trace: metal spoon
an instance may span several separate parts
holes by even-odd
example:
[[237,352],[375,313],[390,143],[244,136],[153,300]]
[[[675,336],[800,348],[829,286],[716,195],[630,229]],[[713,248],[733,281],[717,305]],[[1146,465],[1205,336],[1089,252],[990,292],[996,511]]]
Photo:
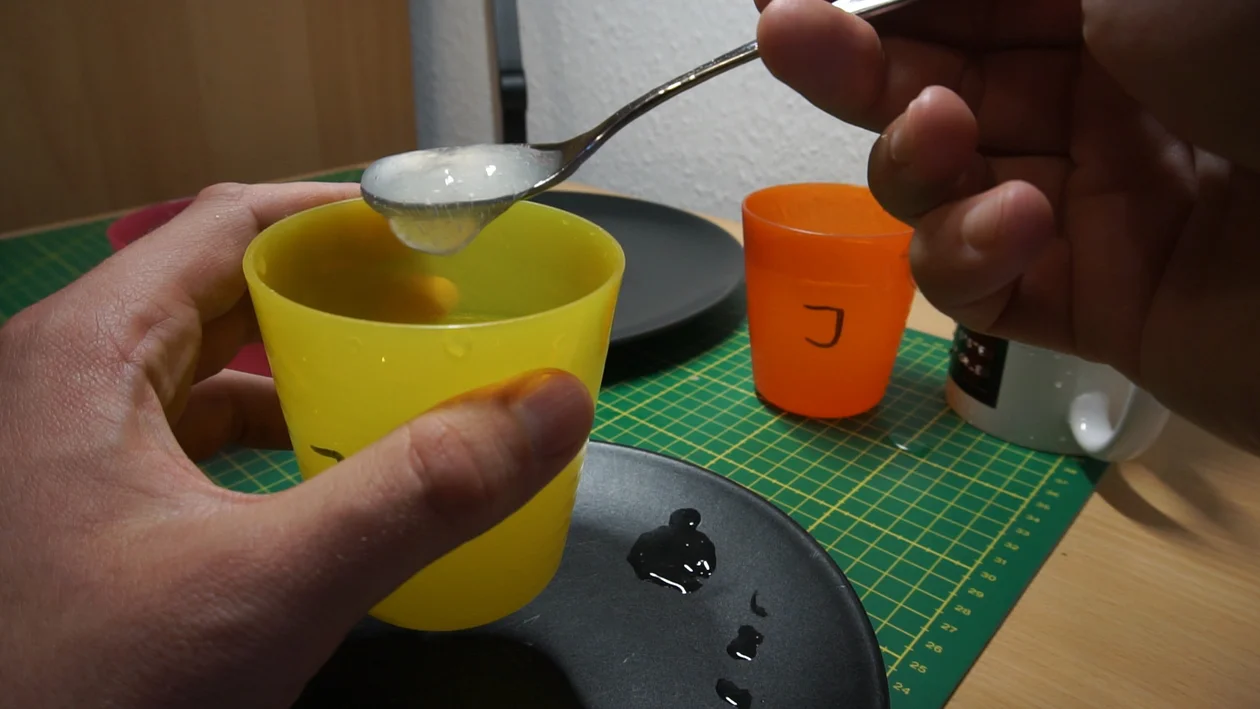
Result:
[[[486,144],[418,150],[381,158],[370,165],[361,178],[361,196],[375,210],[390,219],[396,235],[413,248],[433,254],[452,254],[467,245],[483,227],[516,202],[544,191],[564,181],[621,128],[667,100],[710,79],[759,57],[758,43],[754,40],[715,58],[635,99],[592,129],[563,142],[540,144]],[[846,11],[868,18],[915,0],[850,0],[843,5]]]

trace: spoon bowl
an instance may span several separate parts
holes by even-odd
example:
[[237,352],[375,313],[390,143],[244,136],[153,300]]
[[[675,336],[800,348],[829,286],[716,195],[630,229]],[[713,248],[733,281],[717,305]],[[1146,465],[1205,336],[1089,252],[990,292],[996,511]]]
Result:
[[547,178],[564,170],[565,152],[558,147],[511,144],[485,144],[412,151],[384,158],[371,164],[360,179],[363,199],[376,211],[389,219],[395,235],[410,247],[435,255],[444,255],[459,251],[483,228],[518,201],[546,189]]

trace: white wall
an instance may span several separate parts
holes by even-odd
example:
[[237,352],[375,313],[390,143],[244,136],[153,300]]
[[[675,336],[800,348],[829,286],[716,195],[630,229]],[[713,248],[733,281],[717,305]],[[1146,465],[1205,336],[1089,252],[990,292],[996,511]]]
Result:
[[409,0],[418,147],[427,148],[495,141],[495,119],[485,7],[478,0]]
[[[761,186],[790,181],[827,180],[865,183],[866,154],[875,135],[843,125],[774,80],[758,61],[713,80],[661,106],[624,129],[582,167],[575,179],[646,199],[736,219],[743,196]],[[558,140],[583,132],[638,95],[687,70],[754,37],[757,14],[751,0],[518,0],[525,68],[529,89],[529,140]],[[487,68],[455,63],[440,52],[468,53],[475,40],[485,61],[485,35],[476,40],[465,29],[459,38],[444,44],[459,44],[458,50],[417,47],[417,74],[428,73],[432,91],[476,92],[485,85]],[[449,135],[428,138],[423,145],[458,143],[484,126],[493,133],[493,117],[455,113],[476,102],[459,97],[448,105],[425,107],[420,116],[436,113]],[[429,17],[481,14],[481,3],[470,0],[413,0],[413,13],[419,3],[426,6]],[[421,68],[426,61],[437,62],[437,71]]]

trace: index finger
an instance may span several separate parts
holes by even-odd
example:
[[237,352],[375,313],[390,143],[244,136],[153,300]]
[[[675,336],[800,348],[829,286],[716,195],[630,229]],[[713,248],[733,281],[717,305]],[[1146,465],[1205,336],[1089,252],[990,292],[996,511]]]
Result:
[[[778,78],[820,108],[846,122],[874,131],[882,131],[928,86],[942,86],[959,95],[977,116],[982,147],[1007,151],[1053,154],[1064,151],[1067,120],[1063,107],[1073,72],[1075,53],[1062,47],[1081,42],[1079,3],[1068,0],[1022,0],[1016,3],[985,0],[922,0],[877,18],[874,25],[823,0],[773,0],[766,5],[757,29],[763,64]],[[974,25],[959,24],[959,17],[972,18]]]
[[[1079,41],[1082,29],[1082,13],[1080,0],[921,0],[912,0],[907,4],[873,18],[871,22],[882,34],[907,36],[923,40],[978,49],[995,49],[1014,46],[1058,46]],[[772,5],[772,0],[754,0],[759,12]],[[835,6],[838,0],[825,0]],[[843,8],[843,1],[837,7]]]
[[226,313],[245,293],[245,281],[241,264],[247,246],[262,229],[291,214],[326,203],[359,196],[359,184],[353,183],[299,182],[261,185],[219,184],[204,189],[186,209],[165,225],[127,247],[101,265],[95,277],[116,287],[125,284],[128,300],[164,300],[173,297],[195,307],[203,323]]

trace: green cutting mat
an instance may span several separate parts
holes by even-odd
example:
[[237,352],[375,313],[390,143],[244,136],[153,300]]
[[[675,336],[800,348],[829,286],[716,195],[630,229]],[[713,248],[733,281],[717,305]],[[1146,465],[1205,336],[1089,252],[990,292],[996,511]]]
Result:
[[[594,437],[658,451],[709,468],[760,493],[797,520],[823,544],[856,587],[876,631],[885,660],[895,709],[937,709],[943,706],[1093,490],[1097,464],[1033,452],[982,434],[951,413],[943,399],[949,341],[915,332],[905,333],[888,395],[877,410],[849,420],[818,421],[777,414],[760,403],[753,392],[746,330],[742,327],[717,346],[690,360],[657,373],[605,387],[600,397]],[[104,220],[0,242],[0,321],[72,280],[109,254]],[[266,493],[297,482],[296,466],[290,453],[233,450],[202,466],[216,482],[239,490]],[[330,180],[357,180],[358,172],[329,175]],[[645,348],[638,356],[655,358],[661,354]]]

